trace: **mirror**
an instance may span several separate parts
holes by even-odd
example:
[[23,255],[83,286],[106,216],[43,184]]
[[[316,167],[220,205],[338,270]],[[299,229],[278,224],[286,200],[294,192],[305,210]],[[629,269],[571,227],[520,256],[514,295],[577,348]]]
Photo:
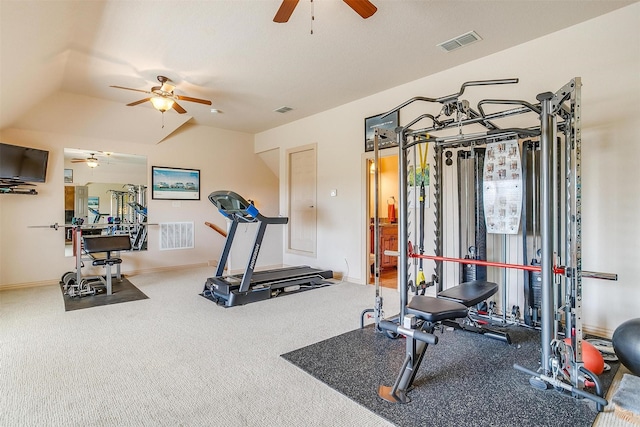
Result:
[[[65,210],[65,224],[77,223],[79,218],[84,222],[83,234],[126,234],[130,236],[133,250],[147,250],[147,160],[145,156],[65,148],[64,152]],[[65,255],[73,256],[71,228],[65,227]]]

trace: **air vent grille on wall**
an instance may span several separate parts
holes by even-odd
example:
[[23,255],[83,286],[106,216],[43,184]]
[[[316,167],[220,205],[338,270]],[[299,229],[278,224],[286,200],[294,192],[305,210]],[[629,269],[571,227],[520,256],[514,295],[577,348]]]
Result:
[[447,41],[441,43],[437,45],[437,46],[446,51],[449,52],[476,42],[483,39],[474,31],[469,31],[471,32],[466,33]]
[[279,108],[275,110],[273,111],[275,112],[282,113],[286,113],[293,110],[293,108],[285,106]]
[[194,222],[174,222],[170,223],[160,223],[160,250],[187,249],[194,248]]

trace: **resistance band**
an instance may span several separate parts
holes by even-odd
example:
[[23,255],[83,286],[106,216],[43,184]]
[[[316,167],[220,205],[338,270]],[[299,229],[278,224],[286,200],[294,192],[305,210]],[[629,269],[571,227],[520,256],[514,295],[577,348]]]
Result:
[[[419,199],[419,228],[419,249],[420,255],[424,254],[424,232],[425,228],[424,224],[425,218],[425,173],[428,148],[428,143],[425,143],[425,152],[422,151],[422,144],[418,144],[421,173],[421,177]],[[425,276],[423,270],[423,259],[419,258],[419,269],[416,280],[417,288],[421,289],[421,293],[423,295],[427,286]],[[428,135],[426,135],[427,139]]]

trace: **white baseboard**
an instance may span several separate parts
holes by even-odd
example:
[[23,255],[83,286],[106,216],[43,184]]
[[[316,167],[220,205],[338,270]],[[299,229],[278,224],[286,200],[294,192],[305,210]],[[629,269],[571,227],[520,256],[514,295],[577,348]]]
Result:
[[51,279],[53,280],[48,280],[33,282],[29,282],[14,284],[0,284],[0,293],[1,291],[26,288],[38,287],[43,286],[58,285],[61,279]]
[[[161,267],[128,271],[122,271],[125,276],[134,276],[142,274],[149,274],[175,270],[199,268],[211,266],[211,261],[207,262],[185,265]],[[0,292],[7,290],[55,285],[59,285],[60,279],[50,279],[41,281],[20,283],[16,284],[0,284]],[[601,327],[589,325],[583,325],[583,333],[596,336],[607,339],[611,339],[614,331]],[[356,284],[365,285],[363,280],[350,277],[344,277],[343,273],[338,272],[334,272],[333,280],[337,282],[348,282]],[[275,265],[271,266],[263,266],[262,269],[268,269],[282,267],[282,265]]]
[[133,276],[143,274],[147,274],[163,272],[175,270],[189,269],[205,267],[209,267],[209,262],[203,262],[202,263],[174,266],[161,267],[157,267],[146,269],[135,270],[129,271],[123,271],[122,274],[129,276]]
[[[197,268],[209,266],[207,262],[200,263],[185,265],[161,267],[156,267],[147,269],[143,269],[127,271],[122,271],[122,274],[126,276],[132,276],[176,270]],[[45,286],[56,285],[60,284],[60,278],[33,282],[27,282],[12,284],[0,284],[0,291]]]
[[608,329],[595,326],[593,326],[583,325],[583,334],[593,335],[598,337],[607,339],[611,339],[614,331],[612,331]]

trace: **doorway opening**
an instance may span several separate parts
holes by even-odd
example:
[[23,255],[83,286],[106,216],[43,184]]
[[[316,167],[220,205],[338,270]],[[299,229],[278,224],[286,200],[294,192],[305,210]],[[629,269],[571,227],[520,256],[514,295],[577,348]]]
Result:
[[[398,168],[398,154],[379,157],[378,207],[379,227],[378,237],[379,241],[380,269],[379,282],[381,286],[397,289],[397,267],[398,261],[397,257],[383,254],[386,250],[398,251],[398,231],[397,216],[399,183]],[[369,220],[367,226],[367,246],[368,284],[375,284],[375,227],[374,223],[375,209],[375,164],[373,158],[366,158],[367,180],[367,216]]]

